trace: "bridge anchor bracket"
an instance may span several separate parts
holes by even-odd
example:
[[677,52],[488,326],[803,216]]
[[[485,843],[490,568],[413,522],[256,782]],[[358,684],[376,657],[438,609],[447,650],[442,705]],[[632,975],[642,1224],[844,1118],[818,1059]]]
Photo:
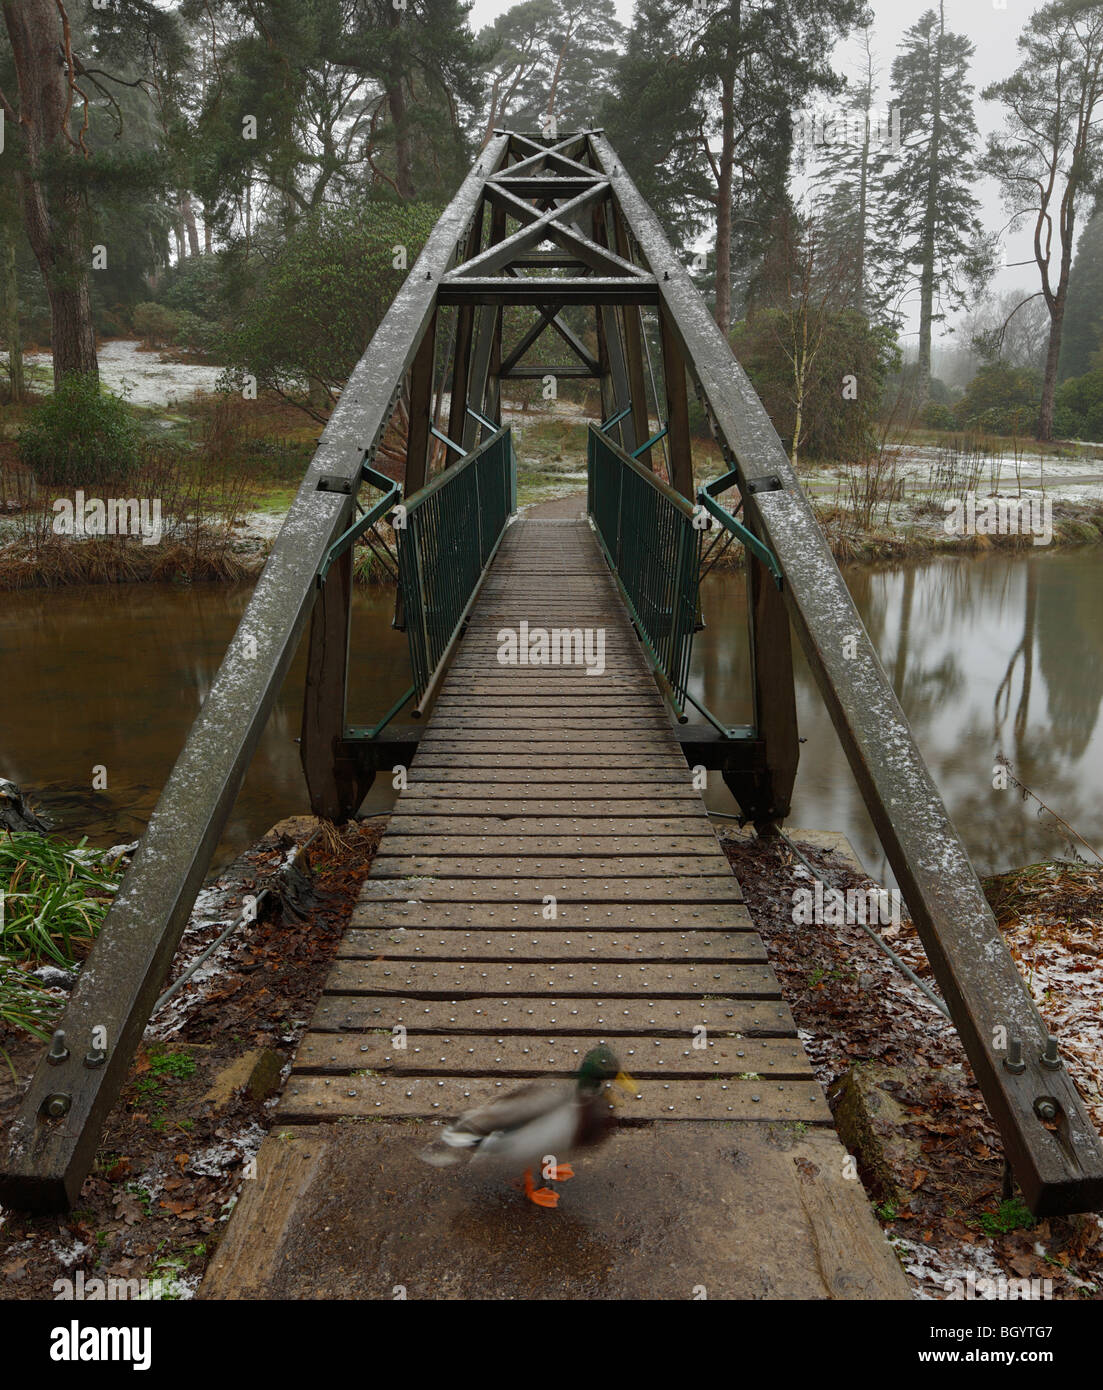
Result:
[[385,495],[364,513],[333,542],[319,567],[316,578],[317,587],[322,586],[333,563],[383,516],[400,502],[402,489],[399,484],[371,467],[363,460],[358,479],[354,480],[336,475],[322,475],[318,480],[317,490],[353,495],[360,483],[365,481]]
[[740,483],[738,470],[733,468],[698,492],[697,499],[699,505],[733,534],[767,567],[778,590],[783,588],[783,575],[777,556],[755,533],[714,499],[738,483],[744,492],[750,494],[783,490],[783,485],[777,475],[766,475]]

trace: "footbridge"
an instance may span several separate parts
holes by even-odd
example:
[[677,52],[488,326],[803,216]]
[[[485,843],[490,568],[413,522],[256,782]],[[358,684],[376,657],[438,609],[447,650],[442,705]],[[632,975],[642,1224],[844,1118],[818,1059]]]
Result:
[[[353,815],[381,770],[404,786],[280,1104],[282,1121],[305,1127],[343,1116],[427,1120],[454,1114],[516,1078],[572,1070],[592,1039],[610,1039],[640,1084],[632,1118],[661,1124],[775,1121],[830,1126],[830,1115],[700,797],[700,769],[719,770],[746,818],[766,834],[788,815],[799,755],[790,634],[801,643],[1027,1202],[1039,1216],[1103,1206],[1103,1153],[1075,1086],[1003,941],[980,884],[773,426],[659,223],[600,130],[552,139],[497,132],[440,219],[341,395],[244,615],[21,1108],[0,1177],[0,1202],[37,1209],[74,1202],[160,991],[270,709],[309,625],[302,759],[313,812],[336,822]],[[550,374],[599,382],[603,417],[589,428],[586,513],[556,521],[517,518],[513,442],[501,422],[502,383]],[[730,543],[746,549],[753,722],[735,726],[691,696],[688,680],[701,576]],[[350,727],[346,713],[354,545],[363,538],[396,568],[397,622],[409,639],[410,688],[372,727]],[[703,407],[728,471],[701,491],[693,484],[689,392]],[[401,485],[382,470],[386,432],[399,408],[408,423]],[[536,341],[558,343],[564,359],[553,367],[525,360]]]

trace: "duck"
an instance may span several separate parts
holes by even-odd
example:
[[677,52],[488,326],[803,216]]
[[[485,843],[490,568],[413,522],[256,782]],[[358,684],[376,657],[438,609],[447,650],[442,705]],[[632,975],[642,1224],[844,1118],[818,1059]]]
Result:
[[559,1161],[579,1149],[596,1145],[606,1138],[615,1121],[614,1107],[606,1097],[606,1086],[612,1082],[633,1095],[637,1085],[623,1070],[610,1048],[603,1044],[587,1052],[574,1078],[540,1078],[460,1115],[420,1155],[425,1162],[438,1167],[453,1166],[467,1159],[472,1165],[522,1167],[524,1196],[540,1208],[556,1208],[560,1194],[547,1187],[536,1187],[532,1170],[538,1167],[545,1181],[564,1182],[576,1176],[569,1163]]

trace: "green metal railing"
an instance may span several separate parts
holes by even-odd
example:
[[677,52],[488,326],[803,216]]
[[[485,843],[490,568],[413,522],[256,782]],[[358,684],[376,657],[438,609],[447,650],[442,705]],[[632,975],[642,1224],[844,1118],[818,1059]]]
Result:
[[588,506],[600,542],[665,695],[681,722],[686,722],[685,705],[694,630],[696,626],[701,531],[694,524],[694,506],[592,425],[588,436]]
[[417,705],[413,714],[421,716],[480,587],[486,569],[500,542],[513,505],[515,460],[509,427],[500,429],[466,457],[444,470],[426,486],[408,498],[395,520],[400,579]]

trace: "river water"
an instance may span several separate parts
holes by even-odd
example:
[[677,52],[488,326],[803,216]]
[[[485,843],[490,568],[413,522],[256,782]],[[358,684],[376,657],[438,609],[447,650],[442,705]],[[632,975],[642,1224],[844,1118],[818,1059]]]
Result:
[[[1103,728],[1099,717],[1103,690],[1103,554],[1094,547],[1062,552],[993,553],[980,557],[945,557],[919,565],[845,568],[844,576],[919,746],[979,872],[988,873],[1060,854],[1069,837],[1014,787],[995,788],[997,756],[1009,759],[1017,776],[1092,845],[1103,850]],[[790,826],[845,831],[871,872],[891,883],[884,856],[813,678],[798,647],[795,651],[798,721],[803,742]],[[727,723],[750,722],[744,597],[741,578],[710,576],[703,587],[704,630],[696,639],[692,693]],[[735,805],[723,786],[709,789],[712,809],[732,811]]]
[[[915,566],[845,570],[847,582],[937,782],[980,872],[989,872],[1060,853],[1065,836],[1014,789],[993,788],[996,755],[1009,757],[1018,776],[1094,845],[1103,843],[1103,736],[1099,716],[1103,687],[1103,554],[1088,550],[944,558]],[[249,587],[124,585],[4,594],[0,600],[0,773],[34,795],[61,831],[104,845],[135,838],[143,828],[246,603]],[[798,651],[796,672],[802,757],[790,825],[846,832],[872,872],[890,881],[878,843],[813,680]],[[269,721],[219,849],[219,863],[246,846],[282,816],[307,810],[298,752],[305,642]],[[706,626],[696,639],[692,689],[721,719],[749,723],[744,599],[740,577],[710,575],[702,599]],[[355,595],[349,716],[351,723],[373,723],[409,683],[404,637],[390,628],[392,595],[381,589]],[[718,774],[712,774],[708,800],[713,810],[736,809]],[[394,798],[387,781],[373,789],[364,811],[386,810]],[[92,787],[99,767],[107,787]]]

